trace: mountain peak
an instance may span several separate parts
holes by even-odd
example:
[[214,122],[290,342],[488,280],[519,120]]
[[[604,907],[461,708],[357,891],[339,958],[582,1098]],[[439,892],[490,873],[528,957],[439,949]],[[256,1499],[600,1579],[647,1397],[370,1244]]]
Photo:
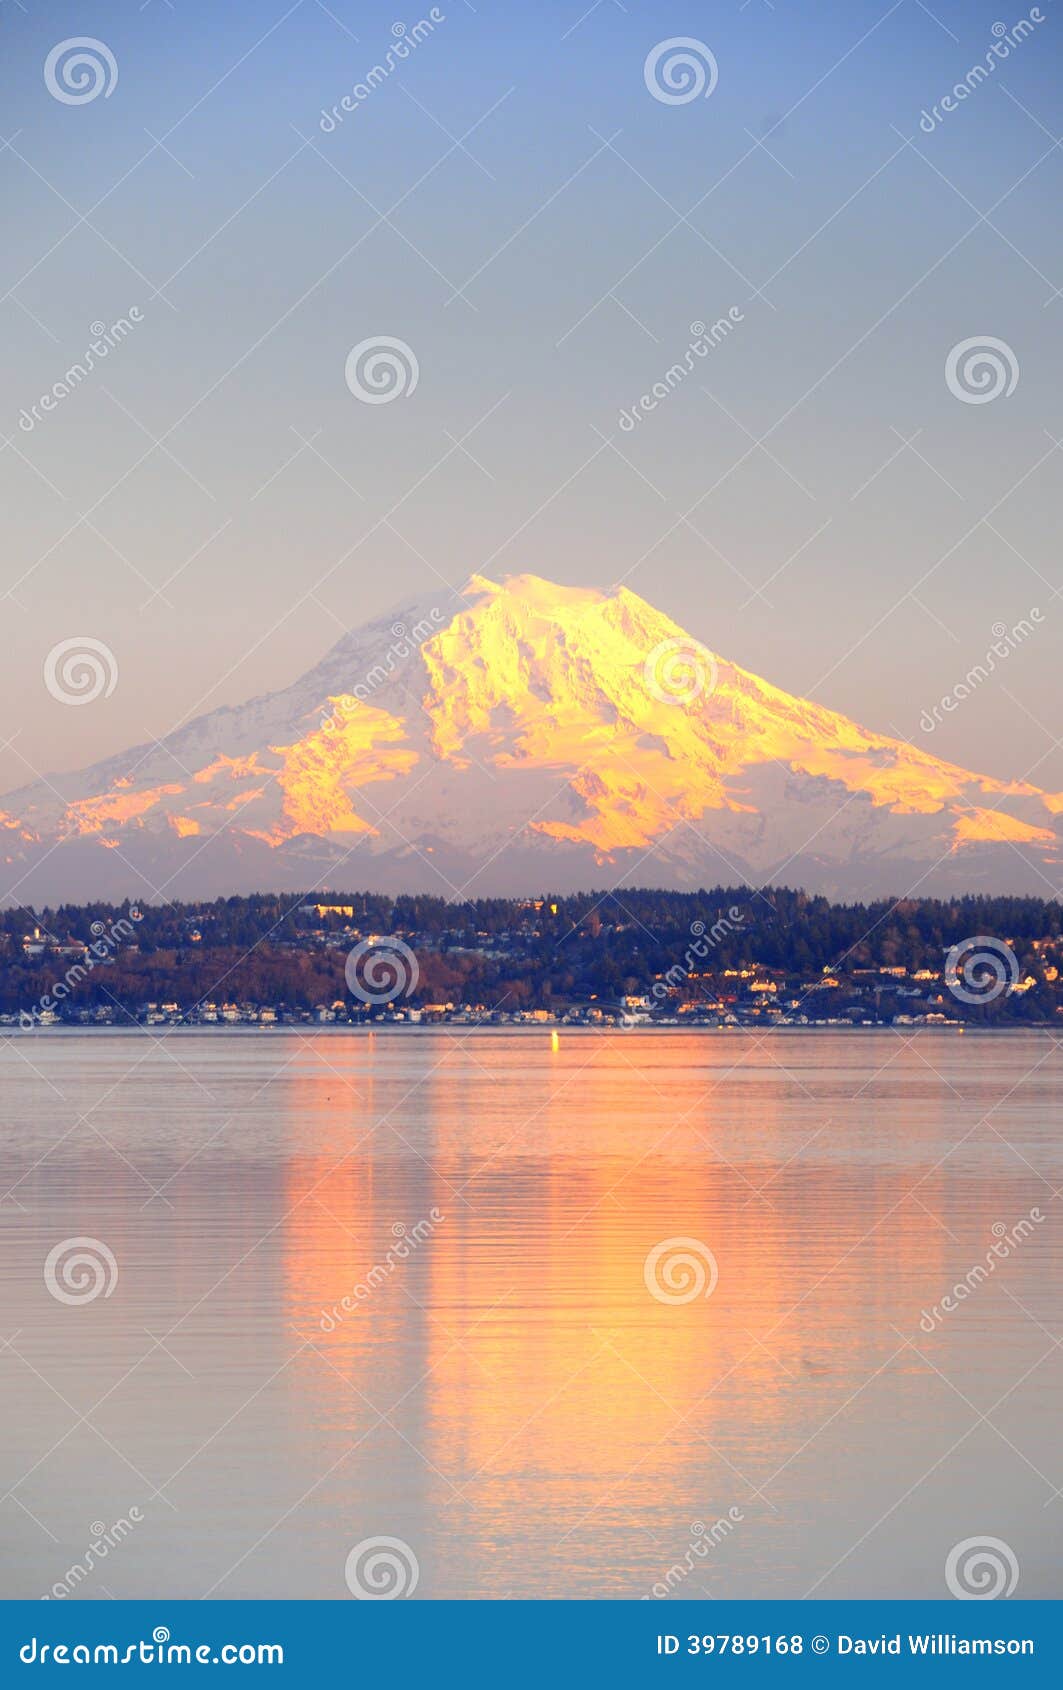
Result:
[[[554,613],[560,615],[569,610],[606,602],[612,595],[597,589],[562,585],[529,572],[506,576],[500,583],[476,573],[470,575],[460,595],[469,598],[497,598],[545,614]],[[618,589],[614,596],[627,589]]]
[[453,605],[417,601],[348,634],[308,673],[286,690],[199,717],[151,748],[10,796],[0,813],[7,862],[25,865],[24,893],[87,897],[120,886],[192,894],[331,882],[448,893],[522,891],[530,884],[575,890],[637,873],[642,883],[697,885],[741,875],[758,884],[777,875],[835,895],[879,895],[920,881],[923,890],[1006,889],[1043,880],[1046,865],[1058,863],[1062,798],[970,773],[782,690],[715,654],[630,589],[565,586],[524,572],[498,581],[473,573]]

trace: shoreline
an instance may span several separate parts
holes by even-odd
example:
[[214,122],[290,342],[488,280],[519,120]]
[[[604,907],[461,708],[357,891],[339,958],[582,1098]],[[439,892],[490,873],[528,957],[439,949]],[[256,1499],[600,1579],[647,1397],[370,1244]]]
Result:
[[132,1025],[19,1028],[0,1028],[0,1044],[17,1037],[26,1038],[146,1034],[154,1038],[176,1035],[240,1036],[371,1035],[409,1036],[482,1034],[533,1036],[556,1034],[565,1037],[609,1034],[638,1035],[693,1035],[734,1036],[860,1034],[997,1036],[1028,1033],[1063,1035],[1063,1027],[1050,1022],[1016,1023],[995,1027],[956,1022],[930,1025],[840,1024],[817,1026],[740,1026],[616,1025],[586,1026],[543,1023],[539,1025],[455,1023],[414,1024],[382,1023],[378,1025],[315,1023],[297,1025],[213,1024],[150,1026]]

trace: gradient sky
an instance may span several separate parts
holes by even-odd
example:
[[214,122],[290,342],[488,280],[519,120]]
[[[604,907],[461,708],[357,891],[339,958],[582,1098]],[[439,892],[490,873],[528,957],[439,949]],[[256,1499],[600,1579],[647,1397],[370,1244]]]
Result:
[[[445,607],[467,574],[528,572],[602,588],[622,579],[719,652],[778,683],[978,770],[1063,789],[1058,710],[1063,573],[1058,557],[1063,299],[1063,148],[1056,142],[1063,28],[1054,0],[1030,39],[929,136],[918,121],[1028,9],[975,0],[666,4],[541,0],[534,6],[445,0],[445,20],[334,134],[317,122],[429,7],[138,0],[2,0],[0,167],[5,237],[0,261],[2,578],[6,657],[0,687],[0,790],[164,734],[190,713],[287,685],[350,627],[413,595]],[[57,641],[77,634],[104,640],[120,663],[114,695],[72,710],[46,693],[41,663]],[[344,385],[347,351],[377,334],[406,340],[420,363],[417,391],[388,405],[361,405]],[[654,44],[676,35],[707,42],[720,66],[712,98],[667,106],[648,94],[642,66]],[[50,96],[42,72],[51,47],[80,34],[105,40],[120,67],[112,96],[69,107]],[[944,360],[957,341],[990,335],[1014,349],[1019,385],[989,405],[962,404],[945,385]],[[918,719],[986,653],[994,629],[1038,607],[1038,633],[926,741]],[[680,389],[629,433],[617,421],[687,350],[691,325],[734,308],[744,319]],[[94,322],[110,323],[137,306],[144,319],[96,373],[30,432],[18,420],[86,349]]]

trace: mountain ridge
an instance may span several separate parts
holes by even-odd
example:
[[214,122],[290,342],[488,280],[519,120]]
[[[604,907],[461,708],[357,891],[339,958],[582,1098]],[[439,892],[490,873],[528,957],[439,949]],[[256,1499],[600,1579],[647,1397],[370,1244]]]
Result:
[[196,716],[159,741],[0,798],[0,840],[10,877],[72,897],[107,892],[132,875],[158,896],[304,884],[308,864],[362,871],[367,887],[459,893],[511,892],[546,884],[569,890],[651,869],[663,886],[689,887],[734,873],[756,885],[785,874],[831,896],[903,891],[922,877],[953,890],[1042,889],[1060,860],[1063,795],[974,773],[787,692],[709,649],[629,589],[566,588],[526,573],[499,583],[474,574],[450,606],[415,599],[347,634],[288,687]]

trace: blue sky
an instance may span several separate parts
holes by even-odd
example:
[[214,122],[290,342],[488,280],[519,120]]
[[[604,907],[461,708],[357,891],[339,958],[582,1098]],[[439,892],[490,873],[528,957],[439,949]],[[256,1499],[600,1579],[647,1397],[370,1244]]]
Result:
[[[927,135],[919,121],[1027,10],[965,2],[703,5],[449,3],[413,52],[329,134],[318,121],[428,11],[336,4],[4,4],[0,184],[6,206],[0,313],[3,389],[4,619],[13,653],[0,680],[2,787],[164,734],[187,713],[287,684],[348,627],[413,594],[443,606],[467,574],[534,571],[569,583],[630,585],[727,657],[884,731],[919,738],[919,715],[982,658],[997,626],[1043,610],[1038,635],[936,733],[933,750],[966,765],[1063,789],[1057,729],[1060,615],[1058,405],[1063,239],[1058,218],[1063,156],[1054,139],[1062,37],[1055,1],[1013,54]],[[41,661],[58,639],[98,637],[118,655],[121,684],[92,710],[65,710],[41,689]],[[418,360],[417,390],[388,405],[359,404],[343,378],[350,347],[381,335],[405,341]],[[104,41],[119,69],[111,95],[71,106],[51,96],[42,71],[52,47],[80,35]],[[950,348],[986,335],[1007,344],[1019,376],[1013,392],[984,405],[958,402],[944,378]],[[675,36],[702,41],[719,68],[712,97],[667,105],[646,88],[646,54]],[[687,352],[693,322],[713,322],[732,307],[742,319],[693,376],[628,433],[617,420]],[[112,324],[136,307],[142,318],[98,369],[29,430],[19,420],[86,350],[94,323]]]

